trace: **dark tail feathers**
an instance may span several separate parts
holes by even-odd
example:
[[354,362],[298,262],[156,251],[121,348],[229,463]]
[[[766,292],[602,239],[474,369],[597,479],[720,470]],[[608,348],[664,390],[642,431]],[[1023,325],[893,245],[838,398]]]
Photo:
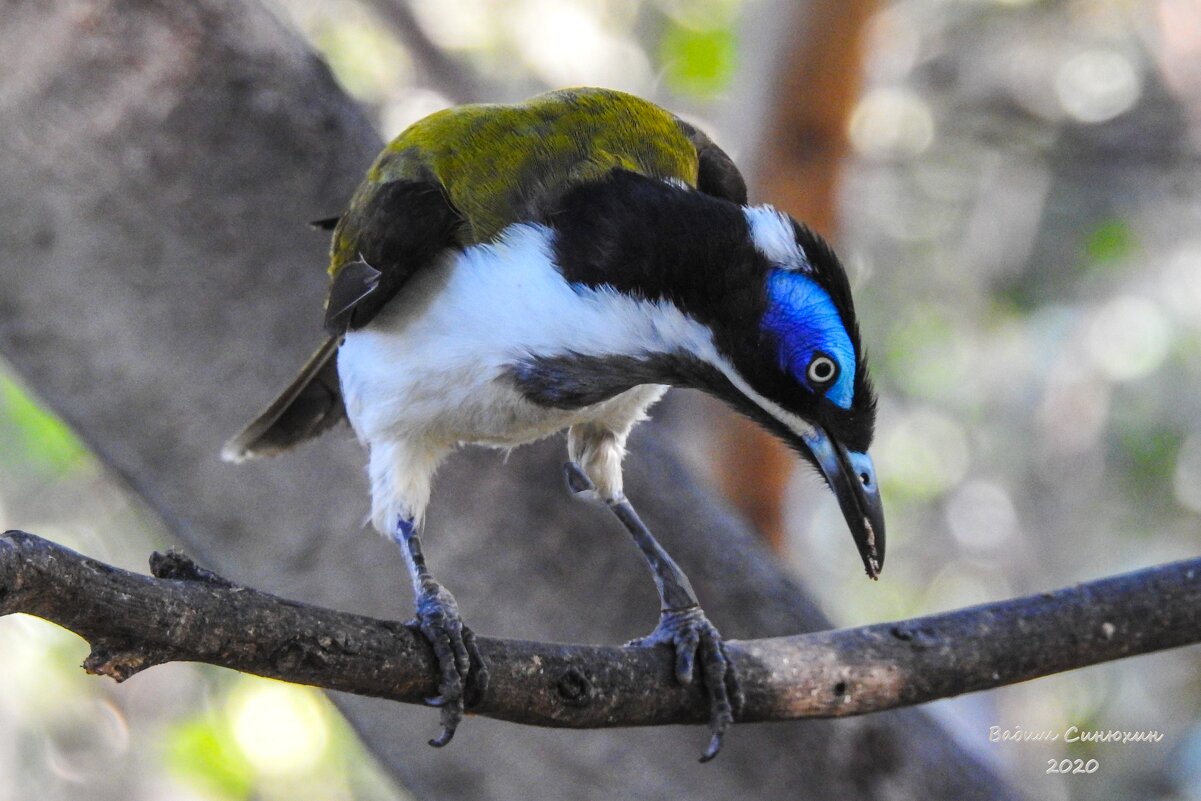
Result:
[[346,418],[334,357],[341,337],[331,337],[325,341],[304,366],[295,380],[253,421],[240,433],[228,441],[222,449],[222,458],[233,463],[259,457],[276,455],[319,435]]

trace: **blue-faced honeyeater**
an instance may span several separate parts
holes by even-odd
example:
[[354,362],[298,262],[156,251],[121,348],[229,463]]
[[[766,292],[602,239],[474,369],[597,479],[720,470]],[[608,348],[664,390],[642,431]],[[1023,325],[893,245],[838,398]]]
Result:
[[698,129],[650,102],[617,91],[571,88],[512,105],[468,105],[437,112],[405,129],[377,158],[343,214],[334,218],[325,323],[328,337],[291,386],[224,451],[231,461],[280,452],[347,419],[368,451],[374,526],[400,545],[416,590],[417,628],[431,642],[438,660],[443,732],[432,744],[448,743],[462,715],[465,689],[485,690],[488,671],[451,595],[429,575],[419,535],[435,468],[464,442],[508,448],[567,430],[569,487],[601,498],[634,537],[653,573],[661,600],[660,625],[637,644],[674,647],[677,679],[687,684],[698,674],[710,698],[712,738],[704,759],[715,755],[739,702],[738,684],[719,634],[703,613],[686,576],[654,539],[624,495],[621,465],[629,432],[671,385],[706,390],[770,429],[817,468],[837,497],[869,575],[877,576],[884,558],[884,522],[873,464],[866,452],[873,435],[875,405],[845,272],[832,250],[812,231],[770,206],[748,206],[744,181],[730,158]]

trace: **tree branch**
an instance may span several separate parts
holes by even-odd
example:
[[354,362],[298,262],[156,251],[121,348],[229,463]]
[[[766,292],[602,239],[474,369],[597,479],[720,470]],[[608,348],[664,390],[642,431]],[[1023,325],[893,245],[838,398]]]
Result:
[[[761,721],[865,714],[1008,684],[1097,663],[1201,641],[1201,558],[1160,566],[1042,594],[905,621],[811,634],[728,643],[747,697],[740,721]],[[427,644],[402,624],[297,603],[231,583],[175,553],[151,557],[152,578],[112,567],[30,534],[13,530],[0,537],[0,616],[21,612],[56,622],[85,638],[93,648],[83,667],[121,681],[153,665],[171,661],[197,661],[302,684],[410,703],[435,695],[433,654]],[[480,651],[491,666],[492,684],[476,714],[529,725],[581,728],[703,722],[708,704],[700,691],[677,686],[667,650],[553,644],[479,638]]]

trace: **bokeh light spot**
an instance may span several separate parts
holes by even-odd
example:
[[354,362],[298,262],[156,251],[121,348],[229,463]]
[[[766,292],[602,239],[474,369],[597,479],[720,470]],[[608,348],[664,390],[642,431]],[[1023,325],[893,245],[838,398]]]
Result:
[[492,44],[496,36],[489,0],[457,0],[453,3],[447,3],[440,0],[411,0],[412,9],[422,29],[434,43],[441,47],[454,50],[471,50],[484,48]]
[[1127,111],[1135,105],[1142,91],[1141,78],[1133,63],[1124,55],[1114,51],[1097,49],[1079,53],[1064,61],[1055,75],[1054,83],[1057,97],[1065,112],[1080,122],[1097,123],[1112,119]]
[[1089,358],[1098,372],[1113,381],[1127,381],[1146,375],[1158,367],[1167,355],[1170,334],[1166,317],[1158,305],[1149,299],[1124,294],[1112,300],[1094,312],[1088,328],[1086,345]]
[[277,682],[256,681],[245,683],[232,694],[229,703],[230,714],[235,742],[248,761],[260,772],[271,775],[289,775],[303,771],[324,756],[329,743],[329,732],[324,713],[313,691]]
[[645,90],[651,75],[649,60],[643,50],[633,41],[608,30],[594,8],[581,3],[546,0],[526,0],[513,6],[507,21],[526,65],[544,81],[551,86],[596,85],[637,92]]
[[966,547],[977,550],[989,550],[1000,546],[1012,539],[1017,529],[1017,514],[1009,493],[1000,484],[982,480],[973,480],[965,483],[955,491],[947,501],[945,515],[948,526],[953,536]]
[[894,157],[912,157],[927,149],[934,139],[934,121],[928,104],[918,95],[910,91],[897,88],[887,88],[869,91],[854,109],[849,125],[849,134],[853,147],[865,156],[881,158]]
[[879,471],[892,489],[917,497],[933,497],[958,484],[966,473],[970,456],[966,433],[961,425],[951,418],[933,409],[920,409],[906,416],[888,435],[882,443],[880,461],[888,467]]
[[1194,324],[1201,324],[1201,240],[1191,240],[1178,247],[1169,257],[1165,273],[1161,282],[1161,297],[1176,315]]

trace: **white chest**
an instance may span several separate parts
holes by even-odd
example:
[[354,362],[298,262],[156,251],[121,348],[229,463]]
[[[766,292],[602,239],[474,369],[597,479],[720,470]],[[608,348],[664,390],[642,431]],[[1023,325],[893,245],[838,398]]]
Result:
[[506,376],[514,363],[531,356],[628,354],[639,355],[683,347],[711,347],[708,331],[669,305],[630,298],[608,289],[586,289],[568,284],[552,266],[547,228],[523,224],[510,229],[498,243],[468,249],[411,280],[400,295],[365,328],[348,334],[337,359],[349,419],[364,442],[419,438],[445,447],[464,442],[510,447],[544,437],[575,424],[616,416],[636,419],[664,390],[638,390],[596,405],[574,410],[550,409],[525,400]]

